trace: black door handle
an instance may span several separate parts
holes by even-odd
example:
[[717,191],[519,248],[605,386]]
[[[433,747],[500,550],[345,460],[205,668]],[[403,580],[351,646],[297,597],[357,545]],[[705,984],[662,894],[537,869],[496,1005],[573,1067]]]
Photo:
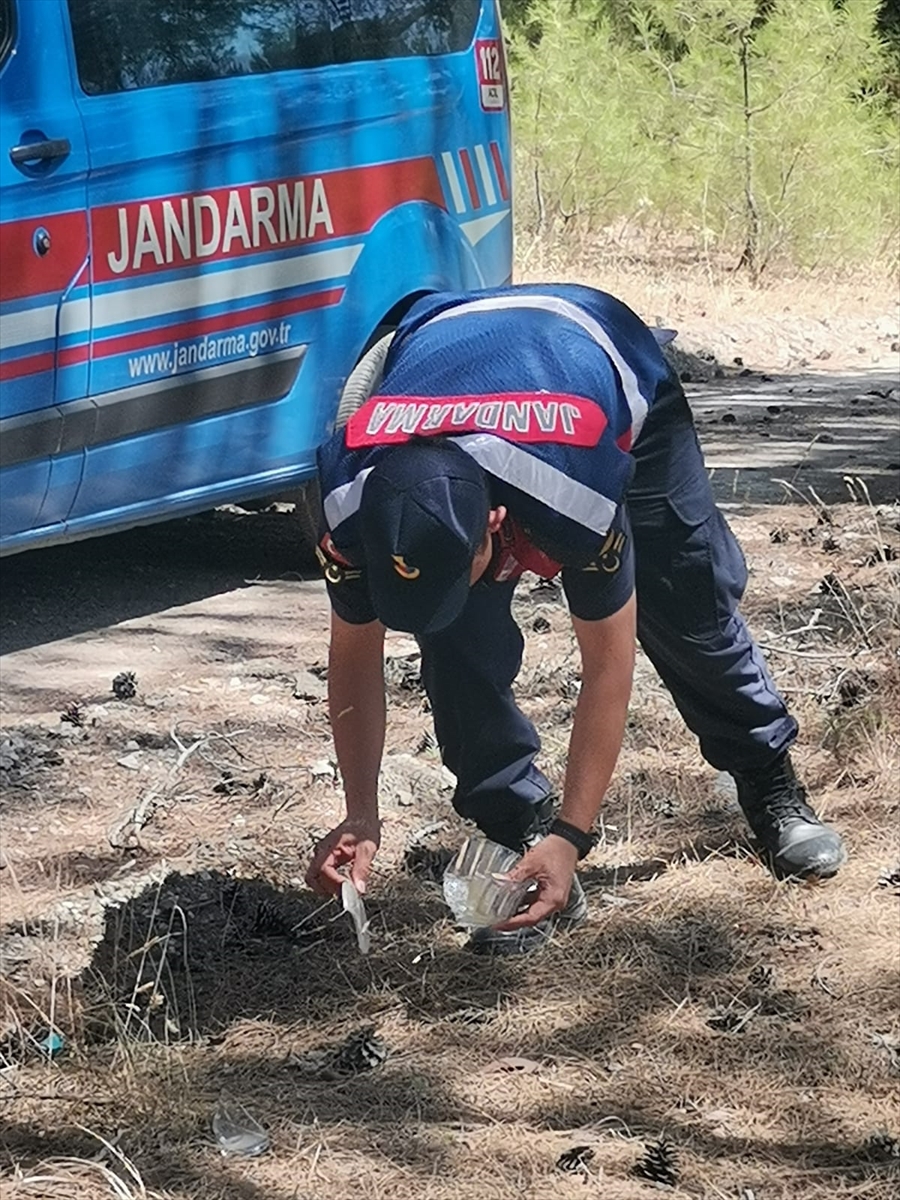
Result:
[[9,157],[14,164],[19,165],[65,157],[71,153],[71,144],[68,138],[60,138],[13,146],[9,152]]

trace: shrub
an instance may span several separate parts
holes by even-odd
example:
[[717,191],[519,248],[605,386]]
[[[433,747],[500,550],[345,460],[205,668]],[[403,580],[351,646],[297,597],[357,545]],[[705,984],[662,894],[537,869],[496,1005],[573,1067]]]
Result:
[[537,0],[516,20],[511,47],[520,231],[569,239],[610,227],[635,226],[648,233],[685,234],[694,248],[730,255],[756,275],[778,259],[806,266],[877,261],[895,270],[900,229],[900,169],[894,109],[884,83],[890,76],[887,52],[877,32],[877,0],[848,0],[837,8],[831,0],[734,0],[725,7],[717,0]]

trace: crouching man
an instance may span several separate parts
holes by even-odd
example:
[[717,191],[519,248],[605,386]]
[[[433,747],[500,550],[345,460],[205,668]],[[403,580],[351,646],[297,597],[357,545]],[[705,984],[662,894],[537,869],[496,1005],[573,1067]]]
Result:
[[[475,931],[471,946],[478,951],[525,952],[541,944],[550,928],[582,920],[586,904],[574,868],[591,847],[590,831],[612,774],[623,737],[637,637],[712,766],[732,773],[746,819],[777,876],[833,876],[844,858],[842,839],[811,810],[788,756],[798,730],[737,608],[748,577],[742,552],[713,499],[687,400],[650,331],[626,306],[606,293],[575,285],[529,285],[464,294],[435,294],[416,303],[395,333],[377,391],[318,453],[327,532],[319,546],[333,611],[329,663],[329,701],[335,746],[345,790],[347,816],[316,848],[306,879],[317,891],[336,893],[344,867],[362,892],[379,844],[377,783],[385,732],[383,645],[385,627],[416,635],[442,759],[458,778],[453,806],[488,836],[525,854],[515,873],[537,884],[531,906],[500,930]],[[582,682],[571,733],[560,807],[537,764],[540,737],[515,703],[512,687],[521,665],[523,638],[510,612],[515,583],[525,570],[562,581],[581,657]]]

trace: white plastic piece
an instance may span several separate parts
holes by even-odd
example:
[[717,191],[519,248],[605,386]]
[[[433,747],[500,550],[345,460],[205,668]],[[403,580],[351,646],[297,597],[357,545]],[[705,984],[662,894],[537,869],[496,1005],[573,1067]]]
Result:
[[354,884],[348,880],[343,880],[341,888],[341,897],[344,911],[349,913],[354,923],[359,949],[364,956],[369,953],[371,942],[369,930],[369,922],[367,918],[363,902]]
[[222,1154],[246,1157],[255,1157],[265,1152],[269,1147],[269,1136],[263,1128],[239,1102],[221,1097],[214,1114],[212,1124],[213,1132]]

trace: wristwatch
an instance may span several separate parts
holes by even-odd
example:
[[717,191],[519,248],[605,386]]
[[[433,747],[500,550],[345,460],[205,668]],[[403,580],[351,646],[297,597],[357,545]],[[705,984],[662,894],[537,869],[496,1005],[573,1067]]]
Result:
[[548,832],[566,840],[578,850],[578,860],[583,859],[594,847],[594,838],[590,833],[586,833],[572,824],[557,818],[550,824]]

